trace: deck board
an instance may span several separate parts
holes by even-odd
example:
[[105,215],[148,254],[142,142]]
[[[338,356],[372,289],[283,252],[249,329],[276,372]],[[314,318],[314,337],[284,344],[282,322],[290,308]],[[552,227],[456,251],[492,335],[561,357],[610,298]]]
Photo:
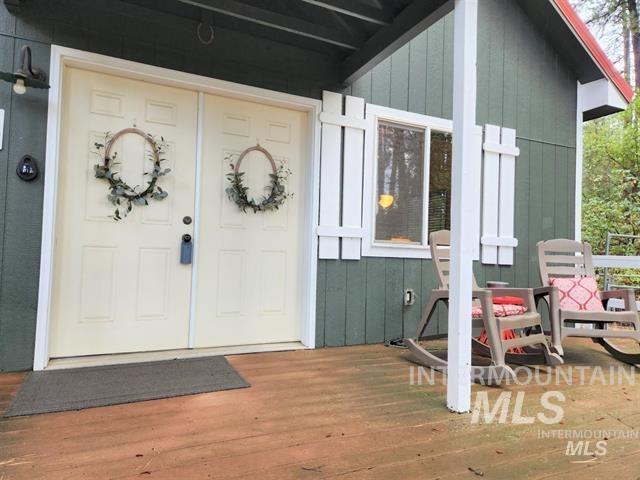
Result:
[[[409,385],[408,352],[379,346],[359,346],[304,351],[263,353],[228,357],[232,365],[252,384],[251,388],[30,417],[0,419],[0,477],[4,479],[155,479],[254,478],[279,480],[312,478],[369,479],[452,479],[479,478],[478,471],[486,478],[530,478],[617,478],[631,478],[640,468],[640,442],[636,440],[610,440],[607,455],[585,463],[590,457],[565,456],[565,439],[538,438],[538,429],[616,430],[640,427],[640,385],[562,385],[559,389],[566,395],[565,418],[561,425],[471,424],[471,416],[448,413],[444,407],[445,388],[438,374],[436,385]],[[589,341],[572,340],[567,349],[567,357],[575,363],[618,367],[617,363]],[[512,386],[499,389],[474,386],[474,392],[486,391],[493,400],[503,391],[526,392],[523,414],[536,414],[542,393],[557,387],[544,385]],[[25,375],[3,373],[0,377],[0,410],[7,407]]]

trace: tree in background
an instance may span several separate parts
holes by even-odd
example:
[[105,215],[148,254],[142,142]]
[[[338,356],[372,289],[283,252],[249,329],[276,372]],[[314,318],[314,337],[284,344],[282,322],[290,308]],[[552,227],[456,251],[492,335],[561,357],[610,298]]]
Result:
[[622,71],[626,79],[634,84],[636,89],[640,88],[640,75],[635,74],[640,71],[640,20],[637,0],[571,0],[572,4],[586,21],[591,29],[605,47],[610,57],[617,64],[622,66]]
[[[583,183],[582,234],[585,240],[592,244],[595,253],[604,254],[607,232],[623,234],[640,235],[640,102],[636,99],[626,111],[586,123],[584,127],[584,160]],[[640,87],[640,36],[638,5],[637,0],[571,0],[574,6],[585,20],[612,60],[620,69],[637,91]],[[623,242],[613,246],[611,254],[640,255],[640,243]]]
[[[583,238],[592,244],[596,253],[603,253],[607,232],[640,235],[640,101],[637,97],[625,112],[589,122],[584,131],[583,215]],[[624,247],[620,246],[612,253],[621,254],[638,255],[637,245],[629,244]]]

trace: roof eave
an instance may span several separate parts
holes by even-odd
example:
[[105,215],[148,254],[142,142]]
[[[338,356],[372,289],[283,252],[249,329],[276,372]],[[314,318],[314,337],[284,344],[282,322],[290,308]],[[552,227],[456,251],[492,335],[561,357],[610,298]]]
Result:
[[570,4],[568,0],[550,0],[551,3],[574,34],[577,39],[603,74],[616,88],[627,103],[630,103],[633,99],[634,93],[632,88],[627,81],[623,78],[590,31],[588,27],[582,20]]

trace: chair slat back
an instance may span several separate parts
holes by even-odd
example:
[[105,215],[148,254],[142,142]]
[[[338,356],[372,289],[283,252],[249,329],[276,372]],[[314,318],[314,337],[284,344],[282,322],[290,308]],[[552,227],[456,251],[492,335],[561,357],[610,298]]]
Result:
[[[431,252],[433,264],[437,275],[440,289],[449,289],[450,253],[451,255],[450,235],[450,231],[446,230],[439,230],[441,231],[432,232],[429,236],[429,244]],[[472,280],[474,289],[478,289],[475,277],[475,275]]]
[[539,266],[541,280],[543,285],[548,286],[551,278],[558,278],[594,276],[594,271],[592,259],[592,250],[590,244],[568,239],[555,239],[553,240],[541,241],[537,243]]

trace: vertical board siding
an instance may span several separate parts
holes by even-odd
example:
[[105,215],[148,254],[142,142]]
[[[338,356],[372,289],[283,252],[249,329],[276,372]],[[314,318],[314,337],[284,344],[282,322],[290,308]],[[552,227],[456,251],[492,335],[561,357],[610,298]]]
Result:
[[[519,287],[539,285],[536,244],[541,239],[574,235],[576,78],[515,3],[509,0],[484,0],[479,3],[477,124],[490,123],[515,129],[521,154],[516,160],[515,216],[514,231],[519,244],[514,253],[513,266],[474,265],[474,272],[480,286],[491,280],[502,280]],[[397,336],[413,334],[428,296],[437,283],[430,260],[363,258],[357,262],[350,262],[347,272],[347,344],[360,339],[364,327],[364,343],[381,342]],[[450,13],[349,87],[344,93],[363,97],[368,102],[451,119],[452,81],[453,17]],[[447,311],[440,305],[427,330],[428,335],[442,335],[447,333]],[[413,288],[417,294],[416,305],[403,307],[403,290]],[[332,301],[319,290],[319,303]],[[353,310],[364,301],[364,316]],[[351,268],[360,273],[350,276]],[[319,323],[326,324],[326,319],[318,318]],[[319,337],[318,346],[326,345]]]
[[[322,89],[339,85],[339,73],[331,55],[309,51],[216,26],[216,43],[210,47],[201,45],[194,34],[198,21],[163,13],[158,9],[108,0],[55,0],[34,0],[23,3],[21,14],[16,17],[7,11],[4,2],[0,2],[0,71],[14,71],[19,67],[21,47],[26,43],[32,47],[34,64],[48,71],[50,60],[50,44],[55,44],[164,67],[320,99]],[[0,154],[0,371],[28,370],[32,368],[38,290],[48,94],[45,90],[29,89],[25,96],[12,95],[11,85],[3,81],[0,85],[0,108],[5,109],[4,144]],[[344,301],[334,300],[330,294],[327,304],[326,266],[319,265],[317,317],[317,337],[324,345],[326,312],[331,318],[328,341],[337,344],[345,344],[344,310],[350,306]],[[16,164],[25,153],[34,156],[40,168],[40,176],[33,182],[22,182],[15,174]],[[342,334],[334,334],[334,323],[342,321]],[[330,279],[335,284],[336,271],[343,267],[331,268]],[[371,81],[370,73],[362,81]],[[325,312],[325,305],[333,308]]]
[[[489,53],[489,76],[488,95],[489,99],[488,114],[488,118],[486,122],[480,122],[481,126],[487,123],[502,126],[508,126],[503,124],[503,113],[504,91],[503,86],[505,78],[504,62],[505,50],[505,41],[504,36],[505,24],[500,5],[493,1],[485,2],[485,7],[489,12],[489,25],[483,26],[490,29],[490,39],[488,47]],[[479,44],[478,49],[482,48]]]
[[530,141],[526,140],[520,140],[516,143],[520,149],[520,154],[516,162],[516,202],[515,206],[518,213],[515,218],[515,236],[518,240],[519,244],[515,250],[514,263],[513,268],[509,269],[514,272],[514,285],[523,286],[529,285],[529,263],[530,239],[528,232],[528,228],[530,221],[530,213],[527,207],[529,200],[531,183],[530,174]]
[[[493,123],[516,129],[522,153],[516,164],[516,232],[519,242],[513,267],[473,266],[479,283],[500,277],[521,286],[539,284],[534,244],[545,235],[572,234],[574,221],[575,139],[575,78],[515,3],[509,0],[484,0],[479,4],[478,91],[477,124]],[[218,27],[215,50],[200,45],[193,34],[193,26],[183,17],[169,24],[167,15],[150,9],[145,22],[138,20],[143,7],[118,3],[123,10],[114,11],[108,0],[61,0],[54,2],[25,2],[25,12],[19,19],[9,14],[0,1],[0,69],[13,71],[17,66],[19,49],[26,41],[33,47],[36,64],[48,66],[51,43],[261,87],[318,98],[326,85],[338,85],[339,75],[331,58],[320,53],[310,58],[306,51]],[[20,182],[12,171],[23,154],[33,154],[44,171],[47,92],[33,92],[21,98],[11,95],[11,86],[0,84],[0,106],[6,113],[4,148],[0,152],[0,370],[25,370],[32,366],[41,231],[42,177],[31,183]],[[359,261],[320,261],[318,267],[316,335],[318,346],[381,342],[392,337],[410,334],[419,320],[421,307],[436,284],[430,260],[364,258]],[[449,14],[348,87],[347,92],[370,102],[434,116],[452,118],[453,16]],[[441,307],[427,331],[431,335],[446,334],[446,310]],[[416,306],[403,307],[403,289],[412,287],[417,293]],[[280,60],[273,63],[274,51]],[[163,35],[155,35],[162,25]]]
[[316,331],[315,336],[317,345],[326,345],[325,336],[325,321],[326,317],[325,312],[326,296],[327,262],[322,261],[318,263],[317,273],[316,294]]
[[431,116],[442,117],[444,85],[445,82],[452,84],[452,77],[444,80],[444,62],[452,62],[452,57],[445,58],[444,53],[446,41],[453,43],[453,35],[446,39],[445,34],[444,23],[447,17],[445,17],[430,27],[427,31],[427,75],[424,87],[426,90],[426,114]]
[[[10,94],[11,86],[5,83],[2,87],[3,108],[9,113],[5,123],[5,133],[0,193],[3,205],[2,234],[0,292],[0,370],[22,370],[30,368],[32,363],[38,291],[42,210],[43,181],[45,168],[46,119],[48,91],[31,89],[28,95],[19,96]],[[49,62],[50,48],[47,44],[15,38],[4,41],[7,47],[3,61],[8,63],[10,54],[12,63],[7,69],[14,72],[19,66],[22,45],[31,45],[33,56],[38,65],[48,66]],[[39,177],[32,182],[23,182],[15,174],[16,162],[27,153],[36,158],[40,171]],[[29,29],[17,29],[26,35]]]
[[385,335],[385,341],[403,336],[403,301],[402,299],[404,283],[404,260],[400,259],[387,259],[385,263]]
[[347,261],[328,260],[326,267],[326,286],[325,309],[325,344],[328,346],[338,346],[345,345],[346,341],[346,336],[347,276]]
[[536,239],[542,239],[542,220],[543,216],[542,207],[543,193],[542,195],[543,186],[546,182],[542,173],[543,155],[543,143],[530,141],[530,148],[529,174],[530,182],[530,188],[528,208],[529,212],[529,227],[528,231],[529,247],[529,277],[528,281],[529,285],[538,285],[540,281],[539,277],[536,246]]
[[427,57],[427,32],[425,31],[416,37],[408,46],[409,52],[408,98],[408,110],[417,113],[422,114],[426,114],[426,101]]
[[[0,192],[6,192],[6,188],[8,172],[9,149],[7,147],[8,139],[6,133],[6,126],[10,124],[11,116],[11,96],[12,88],[10,84],[3,82],[0,86],[0,108],[5,109],[5,128],[4,143],[3,147],[0,151]],[[0,36],[0,69],[3,71],[11,71],[14,66],[14,51],[15,39],[11,37]],[[6,194],[0,194],[0,239],[4,239],[5,223],[6,199]],[[2,277],[3,255],[4,245],[3,241],[0,241],[0,280]],[[1,29],[8,28],[8,26],[0,24]]]
[[352,345],[362,344],[366,342],[366,325],[365,321],[366,307],[366,287],[367,263],[359,261],[351,261],[347,262],[347,282],[346,291],[345,344]]
[[[10,173],[9,165],[10,153],[9,149],[10,141],[8,127],[11,123],[12,113],[12,86],[3,81],[0,85],[0,107],[5,110],[4,136],[3,147],[0,151],[0,299],[2,292],[1,286],[4,278],[4,264],[5,250],[4,241],[6,228],[7,184]],[[16,362],[20,363],[20,356],[14,360],[8,358],[8,351],[11,347],[10,338],[10,331],[15,325],[6,321],[0,315],[0,369],[7,369]],[[0,70],[5,71],[13,71],[14,65],[15,39],[12,37],[0,36]],[[5,21],[0,23],[1,31],[13,31],[16,23],[11,24]],[[0,305],[0,311],[8,309],[9,306]],[[0,4],[0,9],[4,8],[4,4]]]
[[443,19],[444,23],[444,45],[442,69],[443,70],[442,77],[443,81],[442,90],[442,117],[449,119],[453,117],[453,60],[452,62],[454,48],[453,43],[454,31],[454,19],[453,15],[448,15]]
[[367,263],[366,274],[367,285],[366,283],[365,334],[366,343],[376,343],[383,342],[385,337],[385,308],[386,300],[385,296],[386,288],[385,282],[386,268],[386,259],[382,258],[367,258],[359,261]]
[[404,262],[404,267],[403,290],[409,288],[413,289],[418,299],[414,305],[406,306],[403,309],[403,336],[412,336],[415,332],[418,325],[421,313],[421,302],[418,300],[423,297],[422,290],[422,264],[427,262],[417,259],[406,259]]

